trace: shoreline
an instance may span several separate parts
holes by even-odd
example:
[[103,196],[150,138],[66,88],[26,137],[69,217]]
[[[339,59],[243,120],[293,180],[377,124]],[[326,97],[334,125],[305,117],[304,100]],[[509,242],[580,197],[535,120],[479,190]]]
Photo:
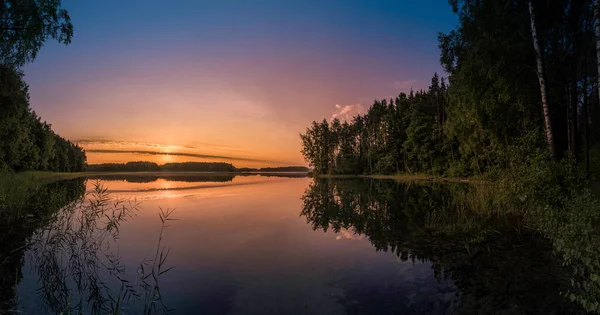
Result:
[[424,174],[393,174],[388,175],[380,174],[375,174],[371,175],[365,174],[320,174],[316,175],[310,172],[211,172],[189,171],[138,171],[140,172],[126,171],[122,172],[116,171],[109,171],[105,172],[97,171],[74,172],[25,171],[27,172],[11,173],[15,176],[20,176],[27,177],[38,180],[62,180],[79,178],[84,177],[109,176],[121,175],[122,176],[193,176],[195,175],[200,176],[204,175],[209,176],[242,176],[257,175],[286,176],[293,175],[300,176],[304,175],[310,178],[335,179],[353,179],[360,178],[383,179],[401,181],[451,182],[469,183],[480,182],[486,181],[478,178],[465,178],[436,176]]
[[476,178],[462,178],[448,177],[436,176],[424,174],[389,174],[391,175],[375,174],[370,175],[366,174],[354,174],[350,175],[342,174],[321,174],[317,175],[311,174],[309,176],[313,178],[334,179],[343,179],[362,178],[383,179],[387,179],[399,181],[415,181],[438,182],[458,182],[465,183],[484,182],[486,181]]
[[132,176],[185,176],[196,175],[200,176],[204,175],[211,176],[232,176],[255,175],[283,175],[305,175],[309,177],[309,172],[210,172],[188,171],[146,171],[134,172],[130,171],[122,172],[115,171],[105,172],[94,171],[88,172],[58,172],[36,171],[25,171],[27,172],[11,173],[15,176],[21,176],[39,180],[62,180],[96,176],[113,176],[117,175]]

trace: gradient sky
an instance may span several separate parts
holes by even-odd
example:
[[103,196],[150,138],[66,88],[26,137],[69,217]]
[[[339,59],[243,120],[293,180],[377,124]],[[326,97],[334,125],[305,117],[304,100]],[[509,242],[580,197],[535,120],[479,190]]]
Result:
[[[31,107],[61,135],[79,143],[87,149],[89,163],[147,160],[162,162],[190,160],[226,160],[239,167],[292,164],[304,165],[299,136],[312,121],[325,118],[350,116],[365,110],[376,99],[387,98],[414,89],[426,88],[434,71],[440,73],[437,33],[450,31],[457,21],[446,0],[393,1],[265,0],[242,1],[204,0],[158,1],[154,0],[100,1],[63,0],[63,7],[69,11],[75,29],[72,45],[64,46],[51,41],[43,47],[34,63],[25,67],[26,79],[30,86]],[[184,153],[179,155],[142,154],[139,151]],[[127,153],[106,153],[124,149]]]

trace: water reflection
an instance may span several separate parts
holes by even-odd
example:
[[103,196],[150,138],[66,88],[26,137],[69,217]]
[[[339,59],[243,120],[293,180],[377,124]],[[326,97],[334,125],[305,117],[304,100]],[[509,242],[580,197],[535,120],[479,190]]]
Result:
[[233,174],[227,173],[210,173],[208,174],[200,172],[166,172],[160,173],[154,172],[150,173],[142,172],[133,173],[115,174],[106,174],[108,175],[98,174],[87,177],[88,179],[110,181],[123,181],[131,183],[147,183],[154,182],[161,179],[166,181],[185,182],[231,182],[234,178],[247,177],[270,177],[293,178],[305,178],[309,176],[305,173],[295,173],[291,172],[287,173],[262,173],[258,174],[248,173]]
[[130,183],[149,183],[157,181],[161,179],[167,181],[192,182],[230,182],[237,176],[228,174],[216,175],[195,174],[191,175],[187,173],[182,173],[179,175],[176,173],[168,173],[165,175],[155,174],[157,173],[149,174],[139,173],[141,174],[121,174],[99,175],[91,176],[87,178],[94,180],[115,181],[122,181]]
[[0,312],[5,311],[9,312],[16,309],[16,298],[17,292],[15,287],[23,277],[22,266],[24,262],[24,258],[30,239],[37,229],[44,225],[51,216],[69,203],[82,197],[85,191],[84,179],[75,179],[27,189],[22,195],[26,197],[19,209],[9,209],[15,212],[26,212],[26,215],[15,217],[8,215],[0,221]]
[[[11,222],[12,226],[20,230],[22,236],[19,240],[14,235],[3,238],[12,240],[0,257],[4,258],[0,263],[2,279],[2,297],[0,313],[49,314],[112,314],[129,311],[133,313],[154,314],[167,311],[159,289],[159,278],[170,269],[166,264],[169,249],[162,244],[163,233],[172,217],[172,210],[160,210],[159,215],[162,224],[155,253],[139,263],[137,272],[127,269],[120,259],[117,242],[122,224],[136,217],[140,205],[134,200],[113,199],[99,180],[91,184],[92,191],[84,194],[86,183],[80,179],[55,183],[44,187],[46,208],[42,211],[31,210],[39,203],[40,195],[33,195],[27,203],[30,212],[44,214],[37,217],[28,216],[19,222]],[[22,303],[23,297],[17,298],[17,287],[22,279],[24,270],[36,274],[35,295],[24,296],[26,303]]]
[[[418,184],[379,180],[321,180],[256,176],[240,176],[212,181],[206,176],[195,177],[161,178],[146,182],[122,176],[102,179],[97,187],[95,179],[56,183],[32,197],[31,206],[40,216],[0,232],[0,310],[27,314],[57,314],[64,313],[103,314],[121,311],[128,314],[153,313],[194,314],[577,314],[580,310],[558,294],[568,283],[560,263],[554,258],[548,241],[523,227],[520,218],[484,216],[472,211],[464,202],[472,186],[460,184]],[[158,209],[175,209],[176,222],[165,220],[174,217]]]
[[[100,180],[106,183],[110,193],[116,194],[120,197],[124,196],[137,198],[141,200],[164,198],[174,198],[191,197],[200,195],[199,190],[207,188],[220,188],[234,186],[240,186],[260,184],[271,181],[283,181],[290,178],[307,178],[307,173],[271,173],[256,174],[246,173],[238,174],[218,173],[186,172],[167,172],[146,174],[145,172],[134,173],[95,175],[87,178],[94,180]],[[211,192],[202,192],[203,196]]]
[[[314,180],[303,195],[303,209],[301,214],[314,229],[326,231],[330,229],[353,238],[366,237],[377,250],[394,252],[402,261],[431,262],[436,280],[451,279],[460,291],[460,303],[456,305],[443,299],[438,303],[415,304],[411,308],[419,313],[448,314],[576,314],[580,309],[559,295],[568,287],[566,275],[559,261],[553,256],[550,242],[531,231],[521,227],[520,219],[512,217],[480,217],[475,213],[467,213],[461,203],[461,199],[471,187],[463,184],[433,184],[399,183],[381,180]],[[356,288],[348,289],[344,304],[348,313],[394,313],[394,308],[398,301],[378,292],[376,302],[357,284]]]

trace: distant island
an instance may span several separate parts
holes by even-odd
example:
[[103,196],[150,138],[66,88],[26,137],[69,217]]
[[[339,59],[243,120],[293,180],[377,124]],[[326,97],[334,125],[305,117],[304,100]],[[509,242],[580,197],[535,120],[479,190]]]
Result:
[[213,172],[236,173],[307,173],[311,171],[308,167],[300,166],[271,167],[259,168],[237,168],[230,163],[218,162],[194,162],[168,163],[161,165],[153,162],[143,161],[135,161],[124,163],[114,163],[92,164],[87,166],[87,172],[162,172]]

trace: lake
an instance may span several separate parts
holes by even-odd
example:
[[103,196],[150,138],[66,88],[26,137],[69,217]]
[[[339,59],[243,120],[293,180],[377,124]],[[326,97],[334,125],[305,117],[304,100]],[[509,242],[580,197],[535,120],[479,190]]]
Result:
[[[349,180],[316,180],[302,176],[224,176],[196,174],[116,175],[50,183],[31,206],[42,207],[58,194],[66,196],[47,218],[4,232],[0,260],[0,306],[8,313],[31,314],[57,314],[62,313],[105,314],[121,308],[121,314],[158,313],[185,314],[574,314],[580,310],[560,294],[568,282],[548,240],[522,227],[521,220],[509,216],[484,218],[466,214],[460,198],[470,186],[456,183],[402,183],[390,180],[359,179]],[[85,193],[86,199],[77,201]]]

